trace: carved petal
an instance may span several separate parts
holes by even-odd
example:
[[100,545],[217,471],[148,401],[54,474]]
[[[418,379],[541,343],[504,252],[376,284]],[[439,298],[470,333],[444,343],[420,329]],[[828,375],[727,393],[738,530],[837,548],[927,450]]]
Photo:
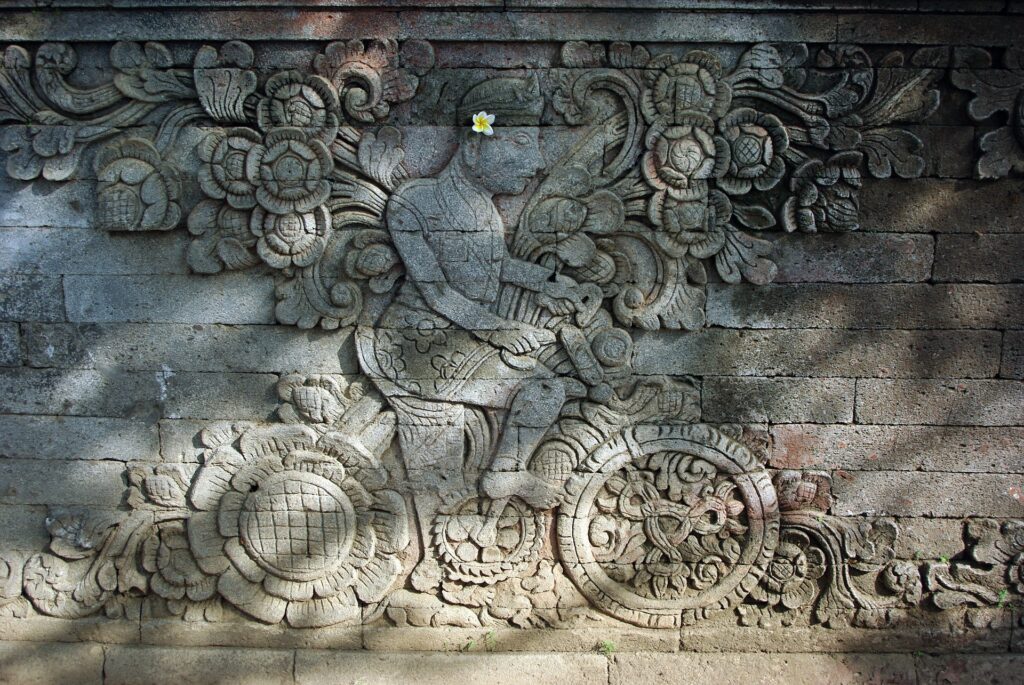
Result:
[[288,603],[282,599],[268,595],[259,583],[253,583],[247,580],[233,568],[229,568],[220,577],[218,581],[218,590],[225,599],[237,608],[259,620],[269,623],[278,623],[284,618]]
[[300,628],[322,627],[345,622],[355,623],[361,619],[361,611],[354,597],[349,593],[326,598],[319,598],[304,602],[296,602],[288,605],[287,614],[288,623],[293,627]]
[[224,538],[218,533],[217,526],[216,513],[201,511],[192,514],[187,524],[190,547],[199,567],[205,572],[211,574],[218,574],[224,572],[231,564],[223,552]]

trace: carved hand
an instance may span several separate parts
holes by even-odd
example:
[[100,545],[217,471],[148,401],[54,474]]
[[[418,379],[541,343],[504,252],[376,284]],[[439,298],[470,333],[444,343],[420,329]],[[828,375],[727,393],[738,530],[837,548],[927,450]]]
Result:
[[555,342],[554,332],[548,330],[522,324],[516,329],[493,331],[488,337],[488,341],[495,346],[502,348],[517,355],[527,354],[535,351],[543,345]]
[[566,276],[558,275],[556,282],[547,281],[538,297],[538,304],[553,314],[558,315],[568,315],[579,310],[582,306],[581,296],[578,291],[579,286],[576,281]]

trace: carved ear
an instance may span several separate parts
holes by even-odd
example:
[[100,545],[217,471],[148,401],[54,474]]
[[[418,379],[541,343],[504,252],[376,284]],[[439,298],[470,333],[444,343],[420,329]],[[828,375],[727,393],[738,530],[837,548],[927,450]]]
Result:
[[465,133],[462,143],[461,148],[462,159],[467,166],[471,168],[476,168],[480,153],[481,136],[478,134]]

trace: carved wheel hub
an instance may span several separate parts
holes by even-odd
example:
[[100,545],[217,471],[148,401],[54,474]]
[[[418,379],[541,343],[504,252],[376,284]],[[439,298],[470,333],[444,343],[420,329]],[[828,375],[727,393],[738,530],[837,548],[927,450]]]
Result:
[[767,569],[779,540],[779,512],[775,493],[765,469],[746,448],[708,426],[659,426],[643,425],[627,431],[595,451],[594,472],[576,472],[565,488],[571,494],[558,519],[558,540],[564,566],[586,597],[616,617],[644,627],[678,627],[684,618],[699,618],[714,610],[731,607],[740,602]]
[[337,485],[316,474],[301,472],[285,472],[270,479],[246,498],[239,519],[240,536],[242,543],[253,559],[268,572],[296,581],[313,580],[332,570],[347,557],[355,535],[355,512],[349,499]]

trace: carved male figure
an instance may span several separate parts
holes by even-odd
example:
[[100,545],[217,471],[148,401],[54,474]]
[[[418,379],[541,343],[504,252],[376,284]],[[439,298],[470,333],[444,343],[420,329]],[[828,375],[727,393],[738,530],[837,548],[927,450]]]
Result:
[[[542,266],[512,258],[506,246],[504,225],[492,198],[498,194],[520,194],[544,165],[537,131],[543,104],[536,81],[502,77],[473,86],[462,99],[457,116],[466,125],[458,150],[436,178],[412,180],[396,189],[386,209],[387,228],[406,269],[406,281],[376,326],[372,360],[363,353],[363,362],[398,411],[404,457],[411,473],[431,472],[443,481],[463,470],[465,405],[507,412],[491,462],[482,470],[481,493],[497,501],[516,495],[538,508],[553,506],[558,492],[526,470],[530,454],[556,418],[568,395],[578,394],[577,382],[558,378],[534,358],[542,346],[555,342],[552,331],[498,315],[498,302],[502,288],[511,286],[542,294],[541,300],[553,314],[571,314],[580,302],[576,284]],[[470,131],[471,116],[481,109],[496,116],[492,135]]]

